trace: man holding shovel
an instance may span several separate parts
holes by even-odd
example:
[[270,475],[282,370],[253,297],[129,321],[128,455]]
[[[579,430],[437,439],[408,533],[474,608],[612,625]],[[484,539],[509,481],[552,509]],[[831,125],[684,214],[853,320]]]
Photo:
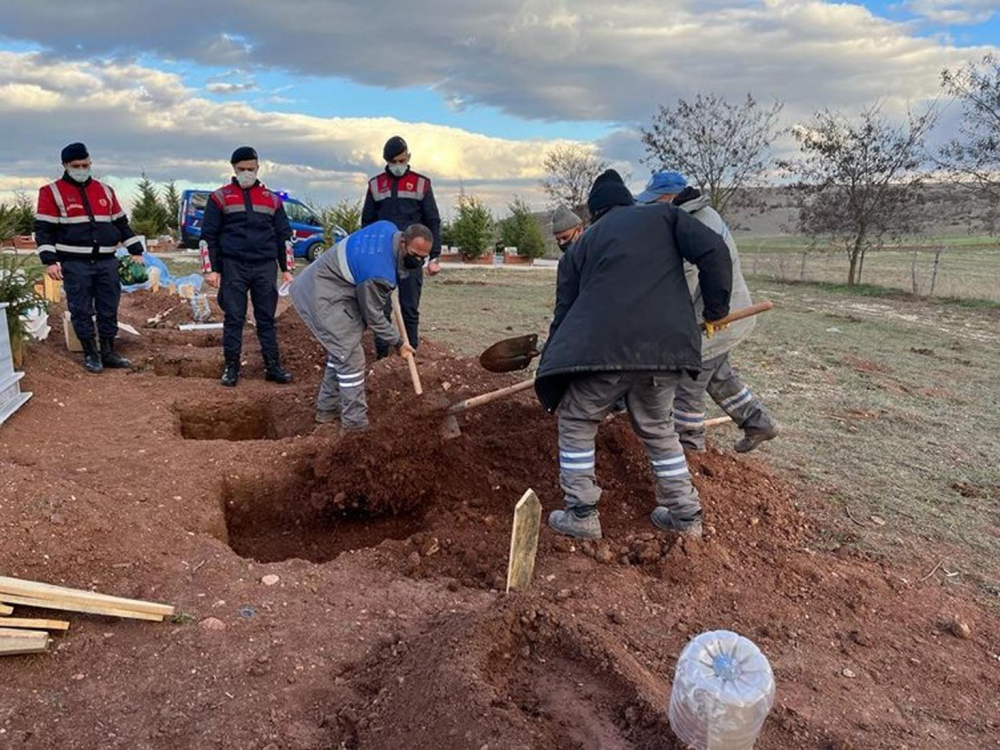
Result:
[[625,398],[633,428],[644,443],[656,478],[656,507],[650,518],[658,528],[700,537],[703,515],[672,420],[673,393],[683,371],[701,370],[701,334],[684,278],[684,259],[698,267],[707,326],[728,315],[733,268],[722,237],[670,205],[637,206],[618,173],[610,169],[596,179],[587,202],[594,222],[569,250],[560,266],[554,318],[536,377],[536,392],[544,407],[558,414],[560,479],[567,509],[552,511],[548,524],[559,533],[583,539],[601,538],[597,506],[601,493],[595,478],[595,440],[597,429],[619,398]]
[[324,377],[317,396],[316,419],[318,423],[334,422],[339,418],[344,430],[363,430],[369,426],[364,384],[366,367],[362,338],[367,322],[375,334],[405,357],[413,354],[413,348],[403,341],[401,334],[385,316],[384,311],[400,281],[412,270],[419,269],[432,250],[434,239],[432,232],[424,225],[414,223],[401,232],[391,221],[378,221],[353,233],[321,256],[301,273],[290,288],[292,303],[306,324],[328,352]]
[[[674,420],[682,445],[690,450],[701,451],[705,449],[704,403],[706,391],[745,434],[733,445],[736,452],[745,453],[778,435],[780,427],[731,367],[728,354],[751,333],[755,324],[755,317],[749,317],[733,323],[725,330],[702,340],[702,366],[694,377],[684,372],[677,386],[674,403]],[[724,220],[710,205],[710,199],[695,188],[688,186],[686,179],[677,172],[666,171],[653,174],[644,191],[635,197],[638,203],[670,204],[697,219],[724,239],[731,259],[733,281],[731,307],[734,311],[748,307],[753,303],[742,272],[736,244]],[[684,267],[687,284],[699,319],[704,308],[697,267],[685,262]]]

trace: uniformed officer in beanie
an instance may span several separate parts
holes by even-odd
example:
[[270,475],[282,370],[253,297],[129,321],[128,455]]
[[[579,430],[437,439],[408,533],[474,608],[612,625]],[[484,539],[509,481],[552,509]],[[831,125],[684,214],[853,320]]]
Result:
[[292,382],[292,375],[281,367],[275,318],[278,296],[276,279],[279,266],[284,284],[292,281],[291,228],[280,197],[265,187],[258,179],[259,162],[257,152],[248,145],[234,150],[231,159],[234,175],[230,182],[212,193],[204,211],[201,242],[203,269],[208,283],[219,288],[219,303],[225,312],[223,340],[225,368],[221,381],[224,386],[235,386],[239,380],[242,335],[247,313],[247,295],[252,299],[257,331],[266,372],[266,380],[284,384]]
[[[121,289],[115,252],[122,243],[136,262],[143,263],[142,239],[134,233],[113,189],[91,177],[92,160],[84,143],[72,143],[62,150],[60,158],[65,172],[61,178],[42,187],[39,191],[35,221],[35,235],[40,258],[50,278],[63,281],[73,328],[84,350],[84,366],[89,372],[100,373],[105,368],[128,368],[130,362],[114,352],[118,327],[117,318]],[[95,313],[100,346],[95,340]]]
[[[370,179],[362,213],[361,226],[365,227],[381,220],[392,221],[401,232],[414,224],[421,224],[429,228],[434,238],[427,268],[428,275],[433,276],[440,272],[441,241],[440,236],[440,216],[429,178],[410,169],[411,155],[405,139],[395,135],[385,143],[383,151],[386,167],[383,172]],[[402,315],[410,343],[415,349],[419,343],[419,307],[423,282],[423,268],[410,270],[409,275],[399,281],[398,292]],[[387,356],[390,347],[389,342],[376,337],[376,351],[379,358]],[[391,303],[386,305],[386,316],[391,319]]]

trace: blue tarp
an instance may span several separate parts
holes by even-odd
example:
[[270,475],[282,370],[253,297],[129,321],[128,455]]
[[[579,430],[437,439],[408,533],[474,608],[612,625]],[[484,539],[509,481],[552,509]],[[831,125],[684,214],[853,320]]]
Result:
[[[143,255],[147,271],[156,268],[160,270],[160,286],[166,287],[173,283],[178,290],[183,284],[191,284],[196,292],[200,292],[203,282],[203,276],[197,273],[175,278],[171,276],[165,263],[147,251]],[[141,284],[122,286],[123,291],[129,293],[141,290],[147,290],[151,283],[147,281]],[[128,254],[124,248],[119,248],[115,255],[120,256]]]

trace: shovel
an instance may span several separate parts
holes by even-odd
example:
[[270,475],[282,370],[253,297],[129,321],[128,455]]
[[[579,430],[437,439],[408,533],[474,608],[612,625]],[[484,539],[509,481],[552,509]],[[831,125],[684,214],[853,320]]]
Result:
[[[501,373],[525,369],[540,352],[537,347],[538,335],[532,334],[502,340],[493,344],[480,354],[480,363],[487,371]],[[772,301],[767,300],[733,312],[716,323],[716,327],[732,323],[772,309],[774,305]]]

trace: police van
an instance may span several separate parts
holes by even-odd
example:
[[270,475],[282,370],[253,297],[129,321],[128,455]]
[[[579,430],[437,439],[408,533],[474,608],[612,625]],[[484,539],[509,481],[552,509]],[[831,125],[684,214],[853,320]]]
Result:
[[[311,262],[325,250],[325,239],[322,224],[316,212],[306,204],[281,191],[273,191],[281,198],[293,232],[293,250],[296,258],[306,257]],[[204,210],[212,191],[204,190],[185,190],[181,197],[178,221],[182,246],[193,249],[197,248],[200,239]],[[333,245],[347,236],[347,232],[338,226],[334,226]]]

